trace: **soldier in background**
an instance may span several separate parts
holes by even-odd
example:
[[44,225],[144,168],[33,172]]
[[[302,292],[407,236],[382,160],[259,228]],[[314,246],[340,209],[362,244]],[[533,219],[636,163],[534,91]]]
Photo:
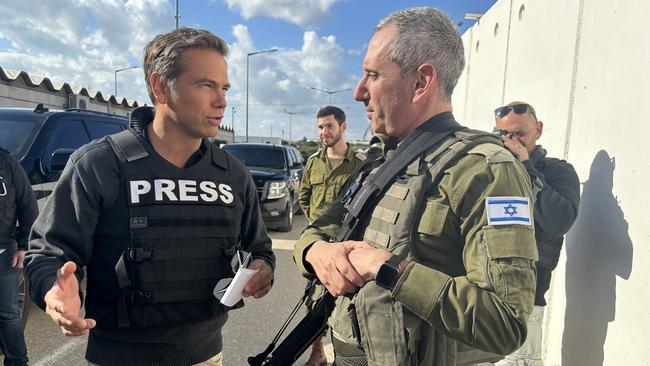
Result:
[[[322,145],[322,149],[311,155],[306,163],[300,186],[299,199],[301,207],[310,223],[314,222],[321,214],[327,210],[338,196],[351,174],[355,172],[361,164],[364,158],[363,154],[358,153],[345,141],[345,133],[347,126],[345,112],[339,108],[334,106],[327,106],[317,111],[317,125]],[[327,363],[326,357],[321,338],[317,338],[313,344],[311,354],[307,362],[307,366],[317,366]],[[322,291],[315,291],[316,294]]]

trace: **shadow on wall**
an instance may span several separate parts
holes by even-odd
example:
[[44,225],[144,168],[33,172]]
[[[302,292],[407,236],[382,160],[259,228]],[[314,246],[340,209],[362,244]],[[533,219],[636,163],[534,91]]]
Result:
[[615,167],[615,158],[610,158],[606,151],[600,150],[596,155],[592,163],[588,181],[584,182],[578,218],[566,238],[567,261],[566,266],[566,306],[564,332],[562,342],[562,366],[602,366],[604,355],[603,349],[606,338],[608,323],[615,320],[616,290],[616,276],[628,280],[632,269],[633,245],[628,233],[628,224],[613,192],[613,175]]

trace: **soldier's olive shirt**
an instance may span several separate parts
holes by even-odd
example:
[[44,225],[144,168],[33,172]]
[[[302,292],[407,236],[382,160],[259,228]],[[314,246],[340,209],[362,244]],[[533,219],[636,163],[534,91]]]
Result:
[[[424,197],[424,212],[416,221],[415,242],[410,245],[417,250],[417,261],[411,261],[400,278],[391,294],[392,299],[399,302],[414,314],[451,338],[484,350],[504,354],[514,351],[525,340],[526,320],[532,309],[535,291],[535,262],[537,258],[533,225],[488,225],[486,202],[487,197],[526,197],[530,203],[530,222],[532,223],[532,197],[529,177],[521,164],[508,151],[497,145],[483,144],[472,150],[444,172],[439,184],[428,188]],[[344,213],[343,205],[337,200],[330,209],[305,230],[297,242],[294,251],[295,262],[306,277],[315,277],[304,258],[307,250],[314,242],[336,236]],[[480,148],[487,145],[491,148]]]
[[314,221],[329,208],[336,199],[347,180],[357,169],[361,165],[362,161],[361,157],[356,153],[352,147],[348,143],[348,149],[345,157],[333,168],[327,158],[327,149],[323,149],[312,155],[307,161],[301,181],[299,195],[299,201],[302,209],[310,223]]

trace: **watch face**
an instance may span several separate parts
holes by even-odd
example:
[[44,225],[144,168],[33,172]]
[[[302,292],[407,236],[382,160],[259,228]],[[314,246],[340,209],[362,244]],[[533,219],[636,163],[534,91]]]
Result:
[[386,262],[381,265],[381,266],[376,276],[376,283],[380,286],[386,289],[392,290],[396,283],[399,276],[399,269],[395,266],[390,263]]

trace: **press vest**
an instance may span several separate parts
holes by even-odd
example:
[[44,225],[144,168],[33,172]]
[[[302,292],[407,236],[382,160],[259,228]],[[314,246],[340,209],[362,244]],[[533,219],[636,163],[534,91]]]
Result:
[[109,137],[110,143],[120,161],[122,179],[126,188],[129,214],[129,244],[116,266],[116,275],[123,295],[118,302],[118,327],[146,327],[200,322],[221,316],[228,310],[212,296],[213,288],[220,279],[233,277],[230,261],[238,244],[241,224],[241,200],[233,188],[238,183],[230,181],[229,174],[212,162],[215,155],[225,153],[208,143],[207,151],[197,163],[185,169],[180,169],[147,151],[141,137],[132,129]]
[[[370,365],[455,365],[457,343],[431,326],[402,306],[400,302],[392,300],[390,291],[383,289],[374,282],[369,282],[355,294],[339,297],[329,322],[335,337],[349,344],[361,346]],[[483,132],[464,129],[457,132],[437,147],[424,154],[406,168],[404,174],[399,177],[379,200],[357,240],[363,239],[375,247],[385,248],[402,259],[415,260],[424,265],[428,265],[427,258],[434,253],[426,253],[426,248],[417,248],[410,244],[417,242],[416,233],[442,229],[443,220],[438,220],[434,217],[422,217],[426,202],[424,197],[435,190],[444,170],[459,158],[468,154],[488,155],[502,148],[498,138]],[[337,362],[344,366],[353,365],[357,361],[348,362],[337,352]],[[462,268],[462,263],[454,263],[453,268]],[[456,257],[460,262],[462,247]]]
[[8,154],[5,150],[0,150],[0,248],[5,248],[16,243],[14,235],[16,227],[16,193],[9,164]]

